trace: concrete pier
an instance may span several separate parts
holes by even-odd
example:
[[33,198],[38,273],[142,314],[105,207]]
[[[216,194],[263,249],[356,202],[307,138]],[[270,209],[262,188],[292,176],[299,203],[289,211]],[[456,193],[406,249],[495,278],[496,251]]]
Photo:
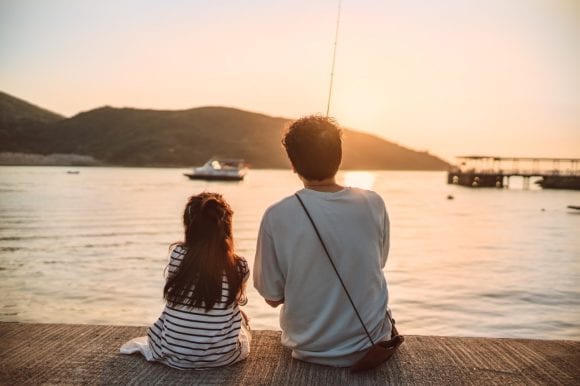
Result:
[[509,181],[511,177],[522,177],[524,188],[529,190],[530,184],[530,179],[536,177],[541,179],[537,182],[543,189],[561,189],[580,190],[580,173],[578,166],[580,159],[575,159],[515,157],[477,156],[462,156],[457,158],[458,164],[450,169],[447,176],[447,183],[471,187],[494,187],[498,188],[509,187]]
[[346,369],[319,366],[292,360],[290,351],[279,345],[280,333],[273,331],[254,331],[251,356],[245,361],[230,367],[206,371],[178,371],[159,364],[146,362],[140,355],[129,356],[118,354],[121,344],[133,337],[145,335],[146,327],[10,323],[0,322],[0,385],[35,384],[177,384],[305,385],[470,384],[501,385],[516,384],[580,385],[580,341],[550,341],[519,339],[461,338],[452,337],[408,336],[400,350],[390,361],[367,373],[353,375]]

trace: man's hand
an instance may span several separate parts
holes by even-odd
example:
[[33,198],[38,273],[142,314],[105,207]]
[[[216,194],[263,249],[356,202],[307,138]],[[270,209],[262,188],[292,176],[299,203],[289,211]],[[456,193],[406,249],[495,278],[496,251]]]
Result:
[[275,308],[280,305],[284,303],[284,299],[283,299],[276,301],[265,299],[266,303],[272,307]]

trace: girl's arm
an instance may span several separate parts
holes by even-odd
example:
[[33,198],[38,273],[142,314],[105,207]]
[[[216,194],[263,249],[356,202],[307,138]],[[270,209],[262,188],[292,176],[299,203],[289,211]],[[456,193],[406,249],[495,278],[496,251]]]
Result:
[[247,305],[246,289],[246,285],[250,274],[249,269],[247,262],[244,258],[240,256],[236,256],[238,267],[239,272],[242,276],[242,281],[238,295],[238,304],[242,306]]

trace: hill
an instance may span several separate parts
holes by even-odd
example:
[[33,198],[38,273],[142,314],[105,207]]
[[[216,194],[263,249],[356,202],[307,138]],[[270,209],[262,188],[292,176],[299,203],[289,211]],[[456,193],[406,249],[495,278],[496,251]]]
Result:
[[58,114],[49,111],[7,94],[0,91],[0,125],[15,124],[25,122],[29,122],[52,123],[64,119],[64,117]]
[[18,151],[27,152],[31,151],[35,147],[29,145],[36,141],[37,133],[49,124],[62,120],[64,117],[58,114],[54,113],[2,92],[0,92],[0,150],[8,147],[18,149]]
[[[55,119],[49,122],[36,121],[14,130],[12,126],[0,123],[0,129],[10,132],[11,140],[0,144],[0,151],[7,152],[50,154],[54,153],[83,155],[90,156],[106,164],[133,166],[188,166],[201,164],[213,156],[244,158],[255,168],[284,168],[290,167],[280,142],[282,131],[290,120],[224,107],[204,107],[178,111],[166,111],[104,107],[81,113],[69,119]],[[344,130],[344,168],[354,169],[443,170],[448,165],[438,158],[423,152],[417,152],[368,134]],[[23,117],[26,112],[17,112]]]

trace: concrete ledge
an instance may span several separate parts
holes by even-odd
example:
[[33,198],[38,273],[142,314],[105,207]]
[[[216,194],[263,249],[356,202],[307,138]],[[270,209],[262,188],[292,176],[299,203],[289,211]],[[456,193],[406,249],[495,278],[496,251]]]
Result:
[[280,333],[272,331],[253,331],[252,354],[247,360],[231,367],[207,371],[178,371],[159,364],[146,362],[140,355],[127,356],[117,353],[121,344],[133,337],[145,335],[146,327],[5,323],[0,321],[0,385],[24,384],[205,384],[290,385],[299,384],[310,385],[459,384],[549,384],[580,385],[580,341],[544,341],[536,340],[408,336],[400,350],[389,362],[370,372],[354,375],[346,369],[319,366],[293,360],[289,351],[279,344]]

